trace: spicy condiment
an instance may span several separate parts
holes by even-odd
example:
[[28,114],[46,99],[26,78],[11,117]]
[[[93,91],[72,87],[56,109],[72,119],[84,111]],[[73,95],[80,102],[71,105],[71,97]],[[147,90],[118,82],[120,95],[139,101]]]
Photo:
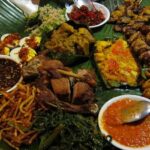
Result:
[[150,145],[150,116],[148,116],[144,119],[140,121],[128,124],[123,124],[121,116],[121,110],[126,108],[127,107],[134,105],[135,101],[127,98],[128,99],[122,99],[119,101],[115,102],[108,107],[104,113],[103,118],[103,128],[113,137],[111,138],[122,144],[126,146],[133,147],[142,147],[148,145]]
[[29,37],[31,38],[27,38],[26,41],[27,45],[32,48],[35,49],[38,47],[38,43],[35,38],[36,37]]
[[14,86],[19,80],[21,76],[21,69],[19,64],[18,64],[14,61],[10,59],[2,58],[0,58],[0,90],[7,90]]
[[102,22],[105,18],[103,13],[99,10],[94,9],[90,10],[89,10],[87,6],[83,5],[79,8],[77,6],[73,6],[73,8],[71,12],[72,13],[68,13],[69,18],[74,21],[80,23],[85,24],[91,26],[97,25],[98,24]]
[[20,38],[20,35],[17,33],[14,33],[10,34],[4,38],[3,43],[4,41],[5,45],[10,46],[17,46],[19,42]]

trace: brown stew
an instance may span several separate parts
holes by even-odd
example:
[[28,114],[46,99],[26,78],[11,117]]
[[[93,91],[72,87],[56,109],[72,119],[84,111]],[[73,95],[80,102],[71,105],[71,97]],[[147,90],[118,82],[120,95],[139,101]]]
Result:
[[16,84],[19,80],[21,76],[21,68],[19,64],[18,64],[14,61],[10,59],[2,58],[0,58],[0,90],[7,90],[9,89]]

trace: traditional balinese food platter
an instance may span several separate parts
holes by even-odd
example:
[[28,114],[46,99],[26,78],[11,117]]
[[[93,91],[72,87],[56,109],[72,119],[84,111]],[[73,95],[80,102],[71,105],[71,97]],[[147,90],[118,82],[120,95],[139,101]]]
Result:
[[[120,121],[120,109],[133,105],[132,100],[143,99],[149,102],[150,94],[150,1],[146,0],[100,0],[93,3],[92,9],[88,9],[88,5],[77,8],[72,0],[41,0],[38,11],[29,15],[24,14],[23,11],[8,0],[2,0],[0,4],[0,73],[0,149],[5,150],[9,150],[14,149],[19,150],[66,150],[90,150],[103,150],[107,149],[112,150],[120,148],[127,150],[148,150],[150,143],[150,136],[149,116],[143,120],[135,123],[125,124]],[[100,109],[104,110],[103,105],[106,111],[101,114]],[[72,10],[68,12],[68,6],[71,6]],[[107,135],[102,129],[107,130]],[[106,12],[102,11],[104,7]],[[119,142],[114,145],[115,141]],[[119,147],[122,143],[123,147]]]

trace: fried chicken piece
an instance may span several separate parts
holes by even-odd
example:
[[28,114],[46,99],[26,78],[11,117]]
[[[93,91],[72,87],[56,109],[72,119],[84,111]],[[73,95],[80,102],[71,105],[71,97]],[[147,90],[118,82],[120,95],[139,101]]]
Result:
[[55,96],[51,90],[41,84],[39,85],[37,85],[38,91],[36,95],[37,107],[37,108],[41,108],[46,110],[50,108],[50,106],[55,108],[64,110],[65,111],[75,113],[92,114],[96,114],[98,111],[99,110],[98,105],[94,103],[88,104],[77,105],[66,102],[60,100]]
[[82,81],[86,82],[87,83],[92,87],[95,87],[96,85],[96,75],[94,74],[95,73],[89,70],[83,69],[79,69],[77,73],[79,76],[82,76]]
[[92,88],[86,83],[82,82],[78,82],[74,85],[73,90],[73,103],[78,104],[86,104],[93,103],[94,99],[94,94]]
[[149,46],[150,46],[150,33],[149,31],[146,35],[146,41]]
[[70,87],[70,83],[68,78],[61,78],[57,79],[51,79],[51,84],[53,91],[59,98],[60,99],[64,99],[68,101],[70,100],[70,96],[71,92]]

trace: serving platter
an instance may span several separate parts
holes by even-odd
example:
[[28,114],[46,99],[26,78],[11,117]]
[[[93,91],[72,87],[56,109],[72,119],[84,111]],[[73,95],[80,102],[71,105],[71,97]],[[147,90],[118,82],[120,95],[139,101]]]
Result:
[[[17,32],[22,36],[29,34],[25,31],[26,27],[26,17],[20,9],[9,1],[10,0],[1,0],[0,7],[1,11],[0,12],[0,36],[6,33],[10,33]],[[101,80],[98,75],[98,85],[96,89],[96,99],[97,103],[100,107],[107,101],[111,98],[120,95],[126,94],[130,94],[141,95],[142,94],[139,87],[135,88],[129,88],[127,87],[123,88],[119,88],[107,89],[104,84],[102,80]],[[123,37],[122,33],[115,32],[113,29],[113,25],[108,23],[103,26],[92,30],[93,33],[96,40],[110,39],[113,40],[121,36]],[[98,2],[103,4],[108,7],[110,11],[114,10],[122,1],[122,0],[111,0],[100,0],[96,2]],[[75,71],[79,68],[93,69],[94,67],[93,61],[91,58],[85,61],[86,62],[75,64],[77,65],[72,66]],[[47,0],[40,0],[40,5],[41,7],[49,3],[55,5],[57,5],[62,8],[65,6],[65,0],[57,0],[53,1]],[[101,147],[98,148],[96,147],[92,149],[115,149],[101,137],[100,136]],[[38,149],[39,147],[38,141],[35,141],[34,143],[29,146],[23,146],[19,149],[24,150],[25,150],[32,149],[30,150]],[[7,150],[12,149],[6,144],[2,141],[1,140],[0,147],[3,150]],[[150,5],[150,1],[144,0],[143,0],[141,4],[142,6]],[[99,131],[97,127],[97,117],[94,121],[97,133]],[[55,147],[57,145],[59,145],[59,143],[55,143],[54,147],[51,147],[55,149],[57,149],[60,147]],[[44,121],[43,119],[44,113],[43,116],[41,114],[41,120]],[[48,149],[51,149],[50,145]],[[56,115],[57,118],[57,114],[53,114]],[[71,146],[70,149],[72,149]]]

